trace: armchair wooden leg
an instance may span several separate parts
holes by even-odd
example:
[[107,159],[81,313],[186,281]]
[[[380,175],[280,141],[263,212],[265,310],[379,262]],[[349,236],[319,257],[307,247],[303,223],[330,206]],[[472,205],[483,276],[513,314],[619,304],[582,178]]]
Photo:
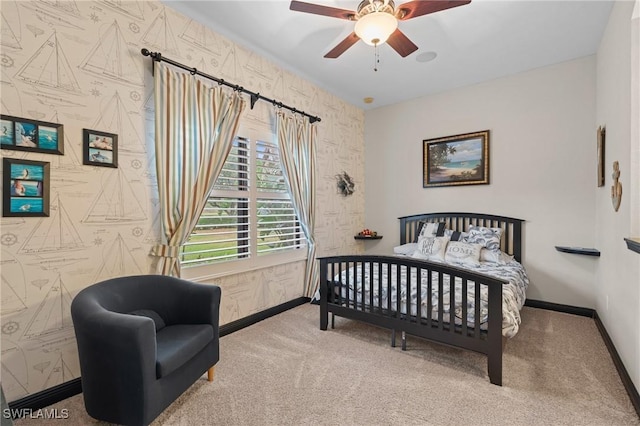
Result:
[[215,367],[211,366],[213,367],[209,368],[207,372],[208,376],[208,381],[211,382],[213,381],[214,377],[214,369]]

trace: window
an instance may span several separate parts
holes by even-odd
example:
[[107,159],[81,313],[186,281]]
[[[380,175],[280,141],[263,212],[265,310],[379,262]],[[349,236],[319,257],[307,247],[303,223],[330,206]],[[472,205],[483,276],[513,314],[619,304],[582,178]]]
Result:
[[206,265],[237,260],[251,262],[260,257],[305,248],[306,241],[293,207],[280,165],[279,150],[277,144],[257,140],[253,141],[243,138],[236,138],[232,149],[210,194],[206,205],[197,224],[188,241],[183,245],[181,253],[181,266],[186,267]]

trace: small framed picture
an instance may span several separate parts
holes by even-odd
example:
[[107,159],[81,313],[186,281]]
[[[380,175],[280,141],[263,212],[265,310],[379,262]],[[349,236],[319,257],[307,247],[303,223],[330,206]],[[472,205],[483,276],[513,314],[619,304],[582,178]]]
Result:
[[90,165],[117,168],[117,142],[118,136],[114,134],[87,129],[83,129],[83,164]]
[[60,124],[40,121],[4,115],[0,115],[0,138],[1,142],[0,147],[3,149],[8,149],[62,155],[64,154],[64,147],[63,126]]
[[3,160],[3,188],[8,189],[3,191],[3,217],[49,216],[49,183],[50,163],[36,161],[5,158]]

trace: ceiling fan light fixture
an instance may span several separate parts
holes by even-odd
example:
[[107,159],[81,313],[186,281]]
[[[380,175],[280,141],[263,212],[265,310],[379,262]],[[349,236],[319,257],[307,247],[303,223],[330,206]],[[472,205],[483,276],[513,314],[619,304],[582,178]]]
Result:
[[372,12],[361,17],[356,21],[355,28],[355,32],[358,37],[366,43],[372,46],[384,44],[398,26],[398,21],[394,16],[386,12]]

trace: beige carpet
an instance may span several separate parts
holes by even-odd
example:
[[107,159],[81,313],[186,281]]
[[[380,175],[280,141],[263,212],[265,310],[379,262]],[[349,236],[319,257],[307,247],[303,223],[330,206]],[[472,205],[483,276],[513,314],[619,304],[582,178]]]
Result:
[[[524,308],[522,330],[505,346],[503,387],[491,385],[486,374],[486,357],[430,343],[409,336],[407,352],[389,346],[389,331],[336,317],[336,329],[323,332],[318,329],[319,315],[317,306],[304,305],[222,338],[220,359],[214,383],[208,383],[204,376],[154,421],[153,425],[461,425],[636,425],[640,423],[592,319],[532,308]],[[70,419],[58,422],[67,425],[101,424],[87,415],[83,408],[82,395],[78,395],[53,406],[69,409]],[[20,426],[46,423],[23,418],[15,423]]]

